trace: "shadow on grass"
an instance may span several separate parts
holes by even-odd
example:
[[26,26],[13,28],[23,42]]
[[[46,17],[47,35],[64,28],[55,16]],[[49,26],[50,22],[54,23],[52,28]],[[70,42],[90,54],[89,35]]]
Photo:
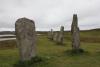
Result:
[[47,64],[46,60],[47,62],[47,58],[41,57],[35,57],[33,58],[29,61],[18,61],[15,65],[14,63],[13,67],[35,67],[38,63],[38,65],[43,64]]
[[66,44],[65,43],[61,43],[55,42],[56,45],[61,46],[66,46]]
[[64,53],[69,56],[76,56],[85,55],[89,55],[91,54],[87,51],[82,50],[84,49],[72,50],[74,49],[70,50],[72,49],[65,51]]

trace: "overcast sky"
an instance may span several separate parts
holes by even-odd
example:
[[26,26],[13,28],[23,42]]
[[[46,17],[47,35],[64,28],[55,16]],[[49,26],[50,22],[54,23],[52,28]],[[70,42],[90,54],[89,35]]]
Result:
[[0,0],[0,30],[6,30],[6,29],[10,30],[15,27],[15,23],[18,18],[26,17],[35,21],[35,23],[37,30],[50,30],[52,28],[55,30],[59,30],[59,29],[62,24],[65,28],[65,30],[70,30],[70,26],[72,22],[72,17],[74,13],[78,15],[78,20],[80,29],[85,29],[100,28],[100,0]]

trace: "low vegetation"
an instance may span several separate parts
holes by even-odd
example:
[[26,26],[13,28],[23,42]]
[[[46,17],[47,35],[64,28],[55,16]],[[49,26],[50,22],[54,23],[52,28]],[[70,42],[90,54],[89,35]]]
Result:
[[[80,33],[81,37],[81,47],[85,52],[81,54],[72,55],[67,51],[70,50],[71,50],[71,39],[70,32],[65,33],[65,38],[64,43],[65,45],[61,46],[63,45],[57,45],[55,42],[48,40],[46,35],[42,35],[42,36],[40,35],[36,38],[38,39],[37,42],[37,55],[43,59],[43,61],[35,63],[27,67],[100,67],[100,31],[96,30],[92,30],[94,31],[85,31]],[[10,40],[8,41],[4,41],[0,42],[0,67],[14,67],[15,64],[19,61],[19,57],[18,50],[16,47],[16,42],[15,40],[11,41]],[[26,66],[22,66],[20,67],[24,67]]]

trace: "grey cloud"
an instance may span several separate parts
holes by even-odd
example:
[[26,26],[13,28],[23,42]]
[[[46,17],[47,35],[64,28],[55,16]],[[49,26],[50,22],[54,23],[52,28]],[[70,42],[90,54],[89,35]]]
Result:
[[70,27],[72,20],[72,16],[75,12],[76,13],[78,14],[79,22],[79,27],[82,29],[89,29],[99,27],[100,23],[100,18],[99,20],[100,14],[99,15],[100,7],[99,6],[100,0],[0,0],[0,28],[14,28],[14,24],[17,19],[22,17],[26,17],[34,20],[36,24],[37,30],[49,30],[50,28],[54,28],[54,30],[59,30],[59,28],[61,25],[65,26],[65,29],[68,30],[70,29]]

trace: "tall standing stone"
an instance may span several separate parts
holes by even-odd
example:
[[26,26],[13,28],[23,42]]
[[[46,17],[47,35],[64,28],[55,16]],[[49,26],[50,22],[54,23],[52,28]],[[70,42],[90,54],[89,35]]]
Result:
[[21,61],[30,60],[32,60],[30,59],[36,56],[36,38],[35,25],[34,21],[26,18],[21,18],[17,20],[15,24],[15,30],[17,42],[17,45],[19,49],[20,57]]
[[63,44],[64,34],[64,26],[61,26],[58,38],[58,42],[59,44]]
[[77,14],[74,14],[73,17],[72,26],[71,24],[71,29],[72,41],[72,48],[76,50],[78,50],[80,46],[80,37],[79,32],[78,21]]

